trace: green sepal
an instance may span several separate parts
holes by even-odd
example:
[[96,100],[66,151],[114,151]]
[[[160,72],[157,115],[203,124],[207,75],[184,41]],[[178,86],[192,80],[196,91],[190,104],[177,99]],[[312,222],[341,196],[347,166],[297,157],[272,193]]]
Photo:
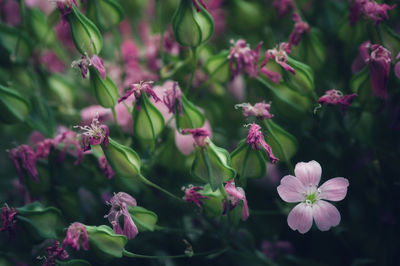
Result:
[[51,238],[56,239],[62,231],[64,225],[62,217],[60,210],[54,207],[44,207],[41,203],[37,202],[33,202],[17,209],[18,213],[16,217],[18,224],[22,226],[32,237],[34,239],[39,241],[39,240]]
[[176,108],[176,125],[178,130],[180,129],[195,128],[199,128],[203,127],[205,121],[205,117],[204,116],[192,102],[191,102],[182,94],[181,100],[182,106],[182,114],[180,114],[177,105]]
[[106,79],[102,79],[99,72],[93,67],[89,67],[90,75],[90,83],[92,91],[95,97],[99,104],[105,108],[110,108],[114,107],[117,103],[119,96],[118,88],[110,77],[106,74]]
[[15,90],[0,85],[0,121],[3,123],[11,124],[25,121],[29,114],[31,109],[31,107],[27,99]]
[[106,149],[103,144],[101,147],[104,153],[108,162],[116,173],[126,178],[136,177],[136,176],[140,175],[140,171],[141,163],[139,155],[131,148],[120,144],[109,137],[109,142]]
[[154,231],[157,223],[158,218],[157,214],[142,207],[138,206],[133,207],[129,206],[128,208],[131,216],[133,220],[139,231],[139,232],[146,231]]
[[87,13],[86,13],[89,18],[97,22],[97,23],[102,29],[106,30],[116,26],[123,20],[124,14],[123,8],[121,6],[117,1],[113,0],[93,0],[88,2]]
[[101,34],[99,30],[93,22],[80,12],[78,8],[74,5],[72,5],[72,12],[68,15],[68,19],[71,31],[72,38],[77,49],[77,50],[83,54],[87,53],[90,56],[94,54],[99,54],[102,48],[103,44],[103,39]]
[[223,213],[223,205],[224,197],[219,190],[212,191],[212,190],[209,184],[207,184],[202,188],[204,189],[198,192],[204,196],[206,196],[209,198],[202,199],[202,206],[206,215],[209,217],[220,217]]
[[90,226],[84,225],[88,235],[89,243],[90,250],[94,252],[98,256],[101,258],[121,258],[123,255],[123,251],[125,246],[127,242],[127,237],[123,235],[115,234],[113,230],[108,226],[104,225],[98,226]]
[[296,72],[296,74],[288,73],[286,73],[287,81],[288,86],[303,95],[307,95],[312,91],[313,91],[315,87],[314,82],[314,73],[310,66],[309,66],[294,59],[290,57],[288,57],[287,63],[291,66],[293,67]]
[[229,52],[227,51],[223,51],[217,55],[211,56],[207,61],[205,65],[205,68],[208,74],[208,78],[216,82],[223,83],[228,82],[231,76],[230,72],[228,56]]

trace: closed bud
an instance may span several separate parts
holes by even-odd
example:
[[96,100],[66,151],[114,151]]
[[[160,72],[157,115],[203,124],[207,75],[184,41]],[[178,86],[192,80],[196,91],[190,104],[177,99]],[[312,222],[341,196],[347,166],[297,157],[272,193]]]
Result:
[[0,122],[10,124],[22,122],[26,119],[29,114],[30,110],[30,104],[21,94],[14,90],[0,85]]
[[104,259],[121,258],[123,255],[124,248],[127,242],[127,236],[119,234],[115,234],[113,230],[108,226],[104,225],[98,226],[87,226],[86,224],[85,229],[86,229],[89,241],[90,250],[94,252],[100,259]]
[[102,48],[103,42],[102,36],[99,30],[93,22],[80,12],[78,8],[74,5],[72,5],[72,12],[68,15],[68,19],[71,31],[72,36],[75,46],[79,52],[83,54],[87,53],[88,55],[99,54]]
[[117,1],[113,0],[102,0],[98,1],[87,1],[87,16],[94,21],[96,21],[99,26],[103,29],[109,29],[118,25],[122,21],[124,14],[123,10],[121,6]]
[[211,16],[208,12],[203,5],[198,3],[198,0],[181,0],[179,6],[174,15],[172,20],[172,24],[175,37],[178,43],[184,46],[196,47],[210,39],[213,33],[214,29],[214,22]]
[[146,231],[154,231],[158,218],[157,214],[142,207],[138,206],[133,207],[129,206],[128,208],[131,216],[133,220],[139,231],[139,232]]
[[193,128],[199,128],[203,127],[205,121],[205,117],[204,116],[193,103],[188,100],[183,94],[181,98],[182,108],[182,113],[176,112],[176,124],[178,129]]
[[311,93],[314,89],[315,88],[314,81],[314,73],[311,67],[292,58],[288,57],[287,63],[291,66],[292,66],[296,73],[295,75],[290,74],[288,73],[284,73],[286,74],[286,78],[287,84],[291,89],[295,90],[301,94],[303,95],[307,95]]
[[204,210],[206,216],[211,217],[220,217],[223,213],[223,206],[224,196],[222,195],[220,190],[212,191],[212,190],[209,184],[206,184],[202,190],[198,192],[205,197],[202,201],[202,207]]
[[100,105],[106,108],[111,108],[115,106],[119,97],[119,93],[117,87],[111,78],[107,75],[105,79],[102,78],[98,70],[93,67],[89,67],[90,77],[90,83],[92,91],[96,99]]

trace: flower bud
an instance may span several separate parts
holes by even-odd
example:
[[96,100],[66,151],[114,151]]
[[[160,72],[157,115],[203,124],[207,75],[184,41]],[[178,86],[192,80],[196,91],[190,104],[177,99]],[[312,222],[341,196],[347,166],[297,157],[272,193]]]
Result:
[[124,14],[123,10],[121,6],[117,1],[113,0],[103,0],[99,1],[87,1],[87,15],[91,20],[96,21],[99,26],[103,29],[109,29],[116,26],[122,21]]
[[178,129],[193,128],[199,128],[203,127],[205,121],[205,117],[204,116],[193,103],[188,100],[183,94],[181,98],[182,106],[182,113],[176,112],[176,125]]
[[287,61],[290,66],[292,66],[296,73],[297,74],[293,75],[285,73],[287,78],[287,83],[289,87],[303,95],[307,95],[313,91],[315,87],[314,82],[314,73],[310,66],[309,66],[294,59],[289,57]]
[[211,217],[220,217],[223,213],[223,205],[224,197],[221,193],[220,190],[212,191],[212,190],[209,184],[206,184],[202,190],[198,192],[205,197],[202,201],[202,207],[204,210],[206,216]]
[[92,251],[101,259],[121,258],[123,255],[123,251],[125,246],[127,242],[127,237],[119,234],[115,234],[113,230],[108,226],[104,225],[98,226],[87,226],[86,224],[85,228],[89,239],[89,244],[91,252]]
[[128,208],[131,216],[139,231],[139,232],[146,231],[154,231],[158,218],[157,214],[142,207],[138,206],[133,207],[129,206]]
[[102,48],[103,42],[102,36],[99,30],[93,22],[80,12],[78,8],[74,5],[72,5],[72,12],[68,15],[68,19],[70,26],[72,36],[75,46],[80,53],[84,54],[86,53],[90,55],[99,54]]
[[28,101],[20,94],[14,90],[0,85],[0,122],[9,124],[22,122],[26,119],[29,114],[30,110],[30,105]]
[[119,97],[119,93],[117,87],[111,78],[107,75],[105,81],[101,76],[99,72],[95,68],[91,67],[89,68],[90,74],[90,84],[94,95],[96,99],[100,105],[106,108],[111,108],[115,106]]
[[[210,39],[213,33],[214,29],[214,22],[211,16],[205,8],[201,5],[197,5],[196,8],[192,1],[188,0],[181,0],[179,6],[174,15],[172,19],[172,24],[175,37],[178,43],[184,46],[196,47]],[[196,10],[198,7],[199,11]]]
[[122,145],[115,141],[111,138],[109,138],[109,142],[106,149],[102,144],[102,148],[107,160],[111,166],[113,170],[122,176],[127,178],[134,177],[140,174],[140,169],[141,165],[139,156],[134,150],[129,147]]

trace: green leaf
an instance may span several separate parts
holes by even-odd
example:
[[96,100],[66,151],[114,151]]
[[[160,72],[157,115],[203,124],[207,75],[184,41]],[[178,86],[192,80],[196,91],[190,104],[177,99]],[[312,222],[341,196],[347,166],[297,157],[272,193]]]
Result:
[[134,222],[138,228],[139,232],[146,231],[154,231],[157,223],[158,218],[157,214],[144,208],[139,206],[134,206],[136,207],[128,207],[130,213]]
[[10,88],[5,87],[0,85],[0,122],[9,124],[22,122],[28,117],[30,110],[30,105],[26,98],[16,91]]

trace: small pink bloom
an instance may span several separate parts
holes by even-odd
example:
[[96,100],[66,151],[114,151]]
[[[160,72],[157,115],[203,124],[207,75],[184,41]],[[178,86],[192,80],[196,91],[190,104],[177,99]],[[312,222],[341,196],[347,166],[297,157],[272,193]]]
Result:
[[108,139],[109,131],[107,126],[105,125],[100,125],[98,113],[93,118],[90,126],[86,125],[87,126],[74,126],[74,128],[78,128],[84,131],[82,134],[82,138],[83,150],[87,151],[91,149],[91,145],[98,145],[103,144],[106,148],[108,144]]
[[279,159],[274,156],[271,147],[267,144],[261,131],[260,132],[261,127],[257,124],[253,123],[250,127],[246,143],[252,147],[252,148],[257,150],[260,149],[260,145],[266,151],[268,155],[271,162],[272,163],[276,163]]
[[54,245],[46,248],[46,251],[48,255],[45,261],[42,265],[43,266],[51,266],[56,265],[56,260],[65,260],[70,257],[66,250],[62,247],[58,241],[56,241]]
[[285,69],[285,71],[291,72],[292,74],[296,74],[295,70],[290,66],[286,63],[288,58],[287,53],[291,51],[290,50],[289,45],[283,42],[279,44],[279,49],[276,48],[267,50],[265,58],[263,64],[262,63],[261,67],[267,65],[269,59],[273,59],[277,63]]
[[36,167],[37,156],[33,149],[29,146],[24,144],[18,147],[13,149],[9,151],[9,157],[13,162],[15,167],[21,183],[23,179],[24,175],[23,169],[32,177],[35,182],[39,181],[38,177],[38,173]]
[[[229,180],[224,187],[228,197],[230,210],[231,210],[236,207],[239,203],[241,200],[243,203],[242,220],[245,221],[249,216],[249,212],[247,200],[245,195],[245,191],[240,187],[236,187],[234,181],[235,180]],[[224,206],[226,209],[226,202]],[[226,213],[226,210],[223,212]]]
[[203,190],[203,187],[199,186],[197,186],[189,185],[187,188],[183,187],[182,190],[184,191],[185,195],[183,198],[186,202],[192,202],[197,206],[200,208],[202,208],[202,199],[209,199],[209,197],[201,194],[197,191]]
[[0,217],[2,221],[2,227],[0,228],[0,232],[8,231],[9,233],[10,239],[15,233],[15,225],[16,221],[15,219],[18,212],[15,208],[9,207],[5,204],[2,208],[2,213],[1,211]]
[[74,249],[78,251],[80,248],[79,240],[82,236],[82,240],[81,243],[84,250],[89,250],[89,245],[87,232],[84,225],[78,222],[74,222],[69,226],[67,231],[66,236],[63,242],[63,247],[70,246]]
[[249,103],[244,103],[235,105],[235,108],[242,108],[243,112],[243,116],[244,115],[246,119],[253,116],[257,118],[268,119],[273,118],[271,117],[275,116],[270,113],[271,102],[265,103],[265,101],[257,103],[253,106]]
[[288,48],[290,52],[290,50],[292,45],[298,46],[296,45],[298,45],[300,41],[302,36],[308,32],[309,32],[310,28],[310,27],[307,22],[302,21],[300,16],[296,13],[293,13],[292,18],[295,23],[294,29],[293,30],[289,37],[289,41]]
[[98,158],[98,160],[99,166],[101,170],[102,170],[104,174],[108,179],[112,179],[114,176],[114,172],[110,165],[109,165],[107,160],[105,156],[103,155]]
[[182,134],[184,134],[188,133],[192,135],[196,145],[200,147],[204,147],[208,146],[208,139],[210,135],[210,132],[207,130],[203,128],[199,128],[195,129],[185,129],[181,130]]
[[60,73],[64,72],[66,68],[65,64],[63,63],[53,51],[49,50],[43,52],[40,57],[39,59],[42,64],[46,66],[49,71],[53,73],[57,72]]
[[322,184],[319,188],[317,187],[320,181],[322,170],[320,164],[315,161],[306,162],[301,162],[295,165],[295,176],[288,175],[282,178],[281,183],[277,189],[278,193],[283,200],[287,202],[301,202],[295,206],[289,214],[287,221],[289,226],[293,230],[297,230],[303,234],[309,231],[312,225],[312,221],[314,220],[319,230],[326,231],[332,227],[338,225],[341,219],[339,211],[330,203],[324,200],[336,201],[340,201],[346,196],[349,183],[347,179],[342,177],[337,177],[329,180]]
[[[107,204],[111,206],[110,212],[105,216],[109,221],[112,225],[115,233],[120,234],[126,235],[128,239],[132,239],[138,234],[138,230],[131,217],[128,209],[128,205],[133,207],[137,205],[136,200],[128,194],[123,192],[118,192],[120,193],[115,194]],[[124,218],[124,228],[121,227],[119,220],[122,215]]]
[[352,0],[350,7],[350,21],[351,25],[355,25],[361,15],[372,20],[375,26],[379,23],[384,20],[388,20],[389,18],[387,11],[394,9],[397,5],[390,6],[386,4],[379,4],[374,1],[368,0]]
[[208,6],[208,10],[212,17],[214,21],[214,36],[215,36],[219,33],[224,33],[226,28],[226,23],[227,19],[226,17],[226,13],[222,6],[224,0],[210,0],[207,2]]
[[76,0],[55,0],[55,1],[60,12],[62,17],[62,20],[67,21],[67,20],[66,16],[70,13],[72,12],[72,8],[74,4],[77,8],[78,6]]
[[357,94],[343,95],[342,92],[332,89],[334,90],[329,90],[325,92],[325,95],[321,96],[318,101],[318,103],[322,103],[334,105],[339,105],[342,109],[343,110],[347,107],[351,105],[354,100],[357,96]]
[[292,1],[294,0],[274,0],[273,4],[272,2],[273,7],[277,10],[279,16],[283,16],[295,9],[295,3]]
[[248,44],[242,39],[240,39],[235,42],[232,39],[231,42],[233,45],[228,56],[231,72],[232,70],[232,79],[238,75],[244,70],[252,77],[256,77],[258,74],[258,67],[259,51],[261,47],[262,43],[261,41],[256,47],[255,50],[251,50]]
[[[176,145],[180,152],[184,154],[184,155],[188,155],[193,152],[196,141],[193,135],[184,135],[179,133],[181,132],[176,131],[175,134],[175,141]],[[210,139],[212,136],[212,130],[209,122],[206,120],[202,129],[206,130],[209,134]]]
[[58,157],[58,162],[60,162],[64,160],[67,152],[73,156],[78,158],[77,159],[74,164],[78,164],[82,162],[84,150],[82,150],[81,145],[80,147],[78,135],[74,132],[63,128],[59,128],[59,133],[58,134],[54,139],[54,147],[56,147],[56,149],[59,145],[61,149],[61,151]]
[[53,139],[46,139],[42,141],[36,143],[36,150],[35,154],[37,158],[41,158],[43,159],[47,157],[50,153],[51,149],[54,147],[54,143]]
[[87,54],[83,55],[82,55],[81,59],[73,61],[71,64],[72,67],[75,68],[77,67],[80,68],[83,79],[88,77],[88,70],[90,66],[92,66],[98,70],[101,77],[104,79],[106,78],[106,72],[103,59],[97,56],[98,55],[94,55],[90,58]]
[[[119,103],[125,100],[132,95],[134,95],[137,101],[140,99],[140,96],[142,92],[146,93],[147,94],[153,98],[156,102],[161,101],[161,100],[154,91],[152,87],[152,85],[153,81],[142,81],[139,83],[133,84],[131,85],[131,89],[125,92],[124,96],[122,96],[119,100],[118,98],[118,103]],[[139,102],[137,102],[137,108],[140,109]]]
[[182,93],[180,88],[177,82],[174,82],[172,86],[173,87],[169,87],[165,88],[165,90],[163,100],[164,104],[168,107],[170,113],[176,114],[176,109],[179,114],[182,114],[182,100],[181,102]]
[[280,254],[288,254],[293,253],[294,248],[291,242],[279,240],[274,242],[263,240],[262,243],[261,249],[264,254],[269,258],[274,261]]

